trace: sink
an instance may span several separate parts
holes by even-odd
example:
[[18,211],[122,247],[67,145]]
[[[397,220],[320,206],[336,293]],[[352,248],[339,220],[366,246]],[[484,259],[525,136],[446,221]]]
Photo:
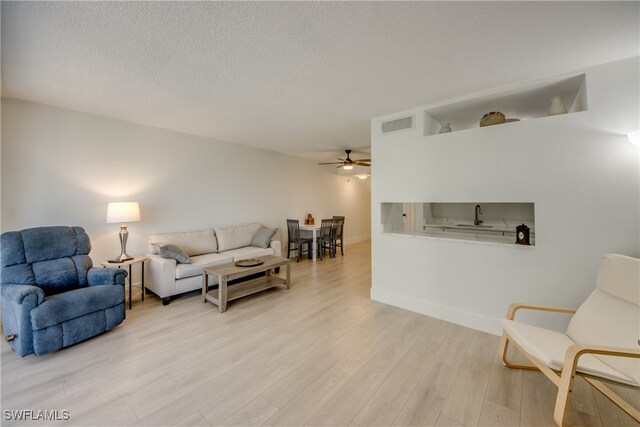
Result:
[[481,225],[463,224],[456,224],[456,226],[461,227],[480,228],[493,228],[493,226],[489,225],[485,225],[479,224]]

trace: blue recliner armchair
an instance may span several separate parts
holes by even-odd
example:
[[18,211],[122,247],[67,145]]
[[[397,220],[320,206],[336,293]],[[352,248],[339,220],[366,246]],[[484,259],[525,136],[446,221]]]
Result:
[[124,283],[127,272],[121,269],[92,268],[92,261],[88,254],[91,248],[90,238],[81,227],[54,226],[41,227],[3,233],[1,237],[1,282],[3,334],[15,352],[22,356],[49,353],[74,344],[106,331],[120,324],[125,316]]

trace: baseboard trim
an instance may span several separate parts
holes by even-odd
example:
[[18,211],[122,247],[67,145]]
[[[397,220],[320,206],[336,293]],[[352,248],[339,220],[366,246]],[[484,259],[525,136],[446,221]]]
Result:
[[492,334],[498,336],[502,334],[502,328],[500,320],[486,316],[466,311],[397,293],[378,289],[372,288],[370,294],[372,300],[408,310],[433,317],[467,327]]
[[362,236],[352,237],[348,239],[345,239],[345,245],[348,245],[358,243],[364,241],[370,240],[372,236],[368,235],[364,235],[366,236]]

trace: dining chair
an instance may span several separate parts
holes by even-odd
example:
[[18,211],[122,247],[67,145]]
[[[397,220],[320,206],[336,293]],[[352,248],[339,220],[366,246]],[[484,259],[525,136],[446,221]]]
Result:
[[335,255],[333,249],[333,226],[334,220],[331,218],[327,219],[321,219],[321,226],[319,235],[317,238],[317,245],[318,255],[322,261],[325,250],[329,249],[329,256],[332,257]]
[[[333,216],[334,225],[333,226],[333,251],[335,256],[337,246],[339,246],[341,250],[341,255],[344,256],[343,243],[343,233],[345,217],[343,216]],[[340,243],[337,243],[339,239]]]
[[[301,261],[302,254],[306,252],[310,258],[312,254],[312,238],[302,238],[300,231],[299,220],[293,219],[287,219],[288,238],[287,251],[287,258],[290,258],[290,251],[297,251],[297,262]],[[302,247],[306,244],[307,248],[305,251]],[[291,245],[294,245],[293,249]]]

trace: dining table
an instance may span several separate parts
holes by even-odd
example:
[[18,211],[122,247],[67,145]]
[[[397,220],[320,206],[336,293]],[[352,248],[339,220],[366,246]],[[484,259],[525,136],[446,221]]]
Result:
[[320,224],[314,224],[312,225],[307,224],[299,226],[300,230],[311,232],[313,241],[312,260],[315,263],[317,259],[317,237],[321,228]]

